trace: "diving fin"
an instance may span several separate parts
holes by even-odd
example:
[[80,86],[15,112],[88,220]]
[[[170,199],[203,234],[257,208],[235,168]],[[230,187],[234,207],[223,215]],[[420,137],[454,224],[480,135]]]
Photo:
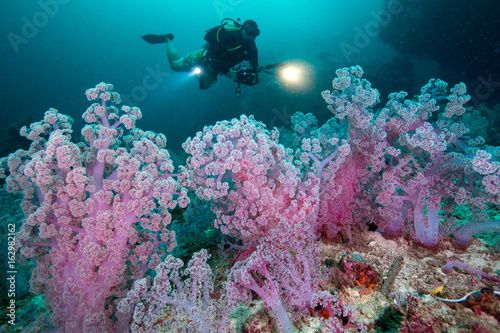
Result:
[[173,40],[174,37],[173,34],[168,33],[170,34],[157,35],[155,34],[149,34],[141,36],[142,39],[151,44],[154,44],[165,43],[167,38],[168,39]]

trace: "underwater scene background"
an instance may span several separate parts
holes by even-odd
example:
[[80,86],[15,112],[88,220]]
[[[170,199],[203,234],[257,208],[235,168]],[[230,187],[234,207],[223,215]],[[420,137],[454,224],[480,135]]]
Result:
[[[364,0],[344,1],[219,0],[153,1],[38,0],[4,2],[0,16],[2,20],[0,177],[1,300],[0,332],[56,330],[62,332],[154,331],[165,332],[499,332],[500,128],[500,5],[495,1]],[[202,47],[206,30],[219,25],[224,18],[256,21],[261,33],[256,39],[260,65],[285,64],[263,73],[263,81],[253,86],[241,85],[241,96],[235,96],[237,83],[223,76],[208,90],[200,90],[196,75],[171,71],[163,43],[150,46],[140,36],[171,33],[181,57]],[[299,78],[287,80],[286,69],[297,68]]]

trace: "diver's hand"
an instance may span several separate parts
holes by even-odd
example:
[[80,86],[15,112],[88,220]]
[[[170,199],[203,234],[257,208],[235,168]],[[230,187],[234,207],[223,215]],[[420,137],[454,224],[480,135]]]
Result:
[[227,77],[232,80],[236,80],[237,74],[238,73],[234,70],[230,70],[224,75]]
[[257,73],[256,79],[256,83],[258,83],[262,81],[263,76],[261,72]]

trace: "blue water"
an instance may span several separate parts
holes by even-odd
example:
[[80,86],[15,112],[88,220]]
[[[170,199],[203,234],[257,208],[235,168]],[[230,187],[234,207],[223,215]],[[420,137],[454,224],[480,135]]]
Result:
[[[252,19],[258,22],[261,33],[257,40],[260,56],[260,65],[296,59],[313,60],[323,52],[339,59],[338,42],[352,40],[354,26],[362,26],[371,19],[370,11],[379,9],[382,1],[322,1],[312,6],[310,1],[262,1],[240,0],[188,1],[121,1],[119,5],[115,2],[63,0],[44,0],[40,1],[8,1],[1,10],[2,32],[1,91],[3,127],[17,121],[26,114],[38,120],[50,106],[72,116],[82,126],[80,116],[88,104],[83,94],[86,89],[102,81],[114,84],[116,90],[142,109],[144,116],[137,126],[166,134],[169,140],[168,148],[179,151],[181,142],[201,128],[218,120],[236,117],[243,113],[260,115],[259,119],[268,123],[280,125],[275,109],[282,113],[285,108],[292,113],[299,109],[309,112],[325,113],[319,92],[329,86],[317,86],[306,95],[296,96],[279,90],[271,99],[266,93],[273,78],[267,76],[260,86],[244,88],[240,100],[234,97],[235,83],[225,78],[220,78],[216,86],[207,91],[199,91],[196,79],[185,74],[171,72],[166,58],[164,45],[149,45],[139,38],[143,34],[172,32],[175,36],[175,45],[181,55],[198,49],[202,44],[205,30],[217,25],[226,17]],[[333,77],[335,68],[331,68],[324,82],[329,83]]]
[[[272,126],[288,126],[290,115],[296,111],[311,112],[321,119],[330,117],[319,94],[329,87],[336,68],[356,64],[364,65],[367,77],[385,96],[392,91],[407,90],[414,92],[431,78],[443,73],[446,64],[421,54],[401,62],[401,53],[379,39],[380,29],[398,29],[395,22],[409,13],[404,12],[413,1],[393,1],[394,11],[388,18],[379,15],[387,6],[384,0],[263,1],[259,0],[136,1],[126,0],[118,2],[63,0],[41,0],[37,1],[9,1],[2,5],[1,74],[2,128],[21,123],[40,119],[50,106],[73,117],[78,129],[83,123],[80,117],[88,104],[83,94],[86,89],[102,81],[115,84],[115,88],[129,103],[140,106],[145,117],[137,124],[140,128],[165,133],[169,140],[168,148],[179,152],[182,141],[206,125],[245,114],[255,114],[256,118]],[[149,45],[139,37],[148,33],[174,33],[175,45],[181,55],[197,50],[202,44],[205,30],[217,25],[226,17],[256,20],[262,33],[257,39],[260,65],[299,60],[311,65],[308,74],[309,89],[305,91],[290,91],[276,85],[272,76],[266,76],[261,84],[253,87],[243,87],[241,98],[234,98],[235,83],[222,76],[214,88],[200,92],[196,79],[185,74],[172,72],[168,66],[164,45]],[[457,7],[443,3],[441,10],[434,3],[428,15],[440,14],[436,21],[457,17]],[[481,74],[486,76],[492,72],[492,67],[468,77],[452,76],[462,81]],[[425,25],[414,25],[423,34],[436,34]],[[469,19],[462,29],[478,30]],[[2,157],[14,146],[1,145]],[[487,5],[497,6],[494,1],[479,1]],[[495,43],[500,50],[498,39],[482,43]],[[495,57],[491,55],[478,53],[477,57]],[[445,51],[447,39],[441,41]]]

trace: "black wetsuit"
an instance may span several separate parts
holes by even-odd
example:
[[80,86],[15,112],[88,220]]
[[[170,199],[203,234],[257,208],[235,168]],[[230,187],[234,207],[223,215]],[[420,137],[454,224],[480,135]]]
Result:
[[254,41],[247,41],[243,40],[241,30],[236,30],[232,31],[228,30],[223,26],[218,26],[209,30],[206,34],[204,38],[210,45],[205,58],[211,70],[218,74],[226,74],[229,69],[245,60],[249,61],[252,69],[257,71],[258,65],[258,51]]

